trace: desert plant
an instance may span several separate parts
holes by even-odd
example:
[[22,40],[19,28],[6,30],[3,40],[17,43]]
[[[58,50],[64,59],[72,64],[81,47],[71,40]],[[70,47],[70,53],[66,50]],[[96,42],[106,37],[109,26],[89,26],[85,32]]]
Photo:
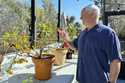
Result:
[[29,38],[27,34],[23,33],[20,35],[16,32],[5,32],[3,35],[2,39],[4,40],[2,40],[4,43],[4,47],[6,47],[12,44],[15,45],[15,48],[20,51],[30,50],[29,49],[30,45],[29,47]]

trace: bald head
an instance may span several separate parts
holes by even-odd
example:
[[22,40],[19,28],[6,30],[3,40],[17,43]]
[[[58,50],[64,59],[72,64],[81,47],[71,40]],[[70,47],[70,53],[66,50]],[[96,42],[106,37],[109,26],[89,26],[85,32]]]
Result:
[[95,5],[89,5],[85,7],[84,7],[81,12],[81,19],[86,26],[89,25],[93,25],[97,23],[99,19],[100,15],[100,9]]

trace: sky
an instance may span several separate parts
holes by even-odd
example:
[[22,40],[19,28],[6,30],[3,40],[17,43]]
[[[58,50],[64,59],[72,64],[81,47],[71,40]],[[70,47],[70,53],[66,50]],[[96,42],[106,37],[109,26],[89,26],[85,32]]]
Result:
[[[75,16],[76,20],[76,21],[80,21],[80,18],[79,20],[80,16],[80,13],[82,8],[89,4],[93,4],[93,0],[61,0],[61,11],[64,12],[65,16]],[[51,0],[54,5],[56,9],[57,11],[58,9],[58,0]],[[41,7],[42,3],[41,0],[36,0],[36,5],[37,7]],[[30,0],[21,0],[24,1],[26,3],[30,3]]]
[[[77,21],[81,20],[79,19],[80,17],[80,13],[82,8],[87,5],[90,4],[92,4],[92,1],[90,0],[78,0],[80,1],[74,0],[62,0],[61,3],[61,11],[64,12],[65,16],[68,16],[66,15],[71,16],[75,16],[76,20]],[[53,0],[53,3],[56,7],[57,9],[58,4],[58,0]]]

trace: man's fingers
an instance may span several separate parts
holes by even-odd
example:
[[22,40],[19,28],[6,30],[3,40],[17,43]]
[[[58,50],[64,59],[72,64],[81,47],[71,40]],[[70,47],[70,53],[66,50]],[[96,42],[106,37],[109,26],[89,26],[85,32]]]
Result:
[[64,37],[66,33],[64,30],[58,29],[59,35],[59,36]]

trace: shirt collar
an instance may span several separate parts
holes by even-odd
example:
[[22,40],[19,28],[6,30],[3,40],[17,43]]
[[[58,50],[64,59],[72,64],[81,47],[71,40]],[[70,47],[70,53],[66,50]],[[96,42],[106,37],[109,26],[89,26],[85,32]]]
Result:
[[94,27],[89,30],[86,28],[85,29],[86,32],[89,32],[94,30],[97,29],[99,24],[96,24]]

